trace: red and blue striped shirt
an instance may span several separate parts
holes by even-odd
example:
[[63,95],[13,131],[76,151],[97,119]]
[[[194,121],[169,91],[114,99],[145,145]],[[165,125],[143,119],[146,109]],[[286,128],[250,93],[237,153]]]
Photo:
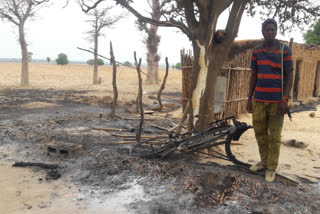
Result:
[[[265,47],[261,46],[255,49],[252,55],[251,62],[251,69],[257,71],[257,81],[253,99],[257,101],[266,102],[270,102],[279,103],[281,100],[281,55],[280,42],[277,49],[271,53],[267,52]],[[291,49],[285,45],[284,47],[283,62],[284,70],[291,71],[293,70],[293,66],[292,55]]]

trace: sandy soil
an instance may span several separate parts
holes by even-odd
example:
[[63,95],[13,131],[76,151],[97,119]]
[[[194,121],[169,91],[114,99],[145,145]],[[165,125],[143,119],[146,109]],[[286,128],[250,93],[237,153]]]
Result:
[[[282,136],[282,141],[285,142],[294,139],[302,142],[308,146],[305,148],[298,148],[287,146],[282,143],[279,164],[277,171],[281,174],[285,175],[293,179],[297,179],[297,176],[303,177],[316,182],[318,181],[312,177],[319,177],[320,173],[320,135],[319,131],[320,119],[320,106],[315,105],[312,109],[297,113],[293,113],[293,118],[292,123],[286,116],[285,118]],[[241,141],[245,145],[237,147],[237,155],[239,155],[239,159],[250,161],[251,160],[260,160],[257,154],[258,148],[254,136],[253,131],[246,133],[241,139]],[[252,124],[251,121],[251,115],[242,115],[239,119],[242,121],[247,121]],[[309,114],[313,112],[315,113],[316,117],[310,117]]]
[[[319,128],[320,108],[316,104],[303,107],[305,111],[293,113],[293,123],[286,118],[283,133],[283,141],[295,139],[309,145],[305,148],[294,148],[282,144],[279,170],[277,172],[301,183],[297,187],[278,181],[268,185],[263,178],[233,166],[229,163],[215,159],[196,156],[185,156],[167,161],[145,160],[128,154],[131,144],[118,144],[124,140],[113,136],[111,132],[98,131],[93,127],[117,127],[122,128],[129,124],[134,127],[139,122],[122,119],[113,119],[108,116],[110,112],[110,99],[112,95],[111,70],[108,66],[101,67],[99,74],[103,81],[101,85],[91,86],[92,72],[89,66],[72,65],[63,67],[54,65],[38,64],[31,64],[30,69],[31,86],[25,87],[18,86],[20,65],[15,63],[0,63],[0,75],[6,77],[0,79],[0,189],[0,213],[58,213],[109,213],[248,213],[266,205],[261,202],[272,204],[275,213],[317,213],[320,208],[320,188],[318,179],[320,172],[320,159]],[[134,70],[120,68],[118,75],[120,106],[117,112],[124,118],[139,117],[135,114],[128,113],[128,109],[133,108],[137,89],[137,76]],[[240,145],[233,145],[232,149],[238,159],[251,164],[258,162],[258,152],[253,131],[249,130],[240,139]],[[49,156],[40,149],[48,142],[70,142],[82,145],[84,150],[82,155],[72,158]],[[146,125],[154,135],[155,131],[149,127],[154,124],[169,128],[171,122],[176,122],[181,114],[180,104],[175,104],[162,113],[157,113],[147,116]],[[38,168],[14,168],[10,165],[16,161],[33,161],[59,164],[62,176],[59,180],[45,181],[46,171]],[[174,69],[170,74],[163,97],[165,103],[179,103],[181,95],[181,73]],[[144,102],[147,109],[156,104],[153,98],[160,85],[144,85]],[[251,123],[251,115],[247,114],[240,117],[240,121]],[[221,188],[226,196],[221,200]],[[315,112],[315,117],[309,117],[310,112]],[[161,77],[165,73],[161,69]]]
[[52,214],[57,213],[83,213],[81,206],[77,201],[77,196],[81,193],[71,184],[68,185],[67,181],[60,180],[52,182],[46,182],[44,173],[40,172],[33,172],[32,169],[17,168],[13,168],[10,163],[1,161],[0,174],[1,172],[0,185],[1,190],[0,197],[0,209],[1,213],[42,213],[48,213]]
[[[282,175],[289,177],[294,180],[299,181],[300,178],[305,178],[310,180],[313,182],[319,182],[315,177],[319,177],[320,173],[320,145],[319,141],[320,137],[319,131],[320,119],[320,106],[315,104],[309,104],[305,111],[297,112],[292,114],[293,118],[292,123],[286,115],[282,133],[282,142],[278,169],[277,167],[277,172]],[[254,131],[251,129],[242,135],[239,142],[242,145],[233,145],[233,152],[239,160],[252,164],[253,164],[261,160],[258,153],[258,148],[254,134]],[[301,148],[292,146],[288,146],[284,143],[294,139],[298,142],[303,142],[306,147]],[[252,125],[252,118],[251,114],[244,114],[239,117],[239,120],[248,124]],[[231,163],[226,161],[215,160],[221,164],[228,165]],[[316,117],[310,117],[309,113],[315,113]]]

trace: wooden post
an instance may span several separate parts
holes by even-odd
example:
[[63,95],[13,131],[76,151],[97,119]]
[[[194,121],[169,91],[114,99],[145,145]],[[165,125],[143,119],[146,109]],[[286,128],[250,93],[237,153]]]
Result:
[[192,72],[193,58],[190,50],[189,53],[186,53],[185,50],[181,50],[180,55],[181,53],[181,60],[182,78],[182,99],[183,113],[186,108],[188,102],[192,95],[191,94],[191,76]]
[[166,64],[166,72],[162,82],[162,84],[158,92],[158,96],[157,99],[158,97],[159,107],[159,111],[161,111],[163,107],[161,99],[161,94],[162,92],[165,88],[166,81],[168,76],[169,65],[168,63],[168,59],[166,56],[165,60]]
[[138,96],[138,102],[140,113],[141,118],[138,132],[136,134],[136,138],[137,142],[135,146],[132,148],[131,152],[133,152],[135,148],[141,144],[141,136],[142,128],[144,121],[144,111],[142,103],[142,98],[143,92],[142,85],[141,68],[140,69],[141,63],[141,59],[140,57],[139,62],[137,61],[136,52],[134,52],[134,58],[137,72],[138,76],[139,83]]
[[116,106],[117,105],[118,93],[117,87],[116,74],[117,73],[116,70],[117,68],[115,59],[113,51],[112,43],[110,40],[110,54],[111,58],[110,60],[113,67],[112,86],[113,84],[113,95],[114,93],[112,104],[112,111],[111,116],[115,116]]
[[294,40],[294,38],[291,38],[290,41],[289,45],[290,49],[292,49]]

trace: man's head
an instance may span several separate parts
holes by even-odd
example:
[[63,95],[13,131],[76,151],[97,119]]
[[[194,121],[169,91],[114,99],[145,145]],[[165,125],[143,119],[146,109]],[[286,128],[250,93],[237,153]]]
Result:
[[277,22],[273,19],[268,19],[264,21],[262,25],[262,33],[266,41],[271,41],[275,40],[275,38],[277,34],[277,29],[278,27]]

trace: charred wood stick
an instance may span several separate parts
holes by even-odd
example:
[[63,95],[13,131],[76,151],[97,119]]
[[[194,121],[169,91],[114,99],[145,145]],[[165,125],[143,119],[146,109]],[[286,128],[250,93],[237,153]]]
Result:
[[[124,120],[141,120],[141,118],[124,118]],[[149,118],[144,118],[144,120],[146,120],[153,121],[157,119]]]
[[124,118],[118,115],[113,115],[116,117],[123,120]]
[[168,132],[168,129],[160,126],[152,125],[150,126],[156,128],[157,128],[157,129]]
[[59,168],[59,165],[55,164],[49,164],[37,162],[16,162],[11,166],[16,167],[31,167],[29,166],[34,167],[32,166],[40,167],[46,169],[55,169]]
[[[158,140],[159,139],[164,138],[164,136],[156,136],[152,138],[150,138],[148,139],[143,141],[142,143],[145,143],[150,142],[154,140]],[[166,137],[168,137],[167,135]]]
[[301,182],[309,184],[315,184],[318,182],[315,182],[307,178],[299,176],[296,176]]
[[[161,138],[168,137],[168,135],[157,135],[159,136],[152,135],[148,136],[150,135],[141,135],[141,138]],[[126,135],[112,134],[113,136],[127,138],[134,138],[137,136],[133,135]]]
[[[117,144],[131,144],[136,143],[136,140],[130,140],[128,141],[121,141],[115,143]],[[164,141],[156,141],[152,142],[150,139],[150,141],[148,140],[146,141],[141,142],[144,143],[148,143],[153,144],[164,143]]]
[[112,108],[111,116],[115,116],[116,107],[117,105],[118,95],[117,82],[116,78],[117,68],[115,59],[113,51],[112,43],[110,40],[110,54],[111,58],[110,61],[112,65],[113,69],[112,77],[113,93],[114,97],[113,95]]
[[121,140],[126,141],[133,141],[133,139],[136,143],[136,139],[135,136],[133,137],[128,138],[124,138]]
[[131,130],[126,129],[111,128],[94,128],[94,130],[110,131],[124,131],[127,132]]
[[[167,141],[167,140],[165,137],[161,136],[159,137],[149,138],[143,138],[147,140],[142,141],[142,143],[149,143],[147,142],[155,143],[153,142],[151,141],[158,140],[160,144],[160,139],[162,143],[163,142]],[[121,140],[126,141],[133,141],[133,139],[136,143],[136,139],[134,138],[125,138]]]
[[131,140],[129,141],[119,141],[114,144],[131,144],[136,143],[136,140]]
[[141,59],[140,57],[139,62],[137,61],[136,52],[134,52],[134,58],[137,72],[138,76],[139,86],[138,92],[137,105],[139,108],[140,115],[141,121],[140,119],[139,129],[137,130],[136,137],[137,142],[135,146],[131,149],[130,153],[132,153],[137,146],[141,145],[141,136],[142,128],[144,121],[144,112],[142,99],[143,93],[142,83],[141,70],[140,65],[141,67]]
[[158,97],[159,107],[159,111],[161,111],[163,107],[161,97],[162,92],[165,88],[166,81],[168,76],[169,65],[168,63],[168,59],[166,56],[165,60],[166,64],[166,72],[162,82],[162,84],[158,92],[157,99]]
[[314,178],[320,180],[320,177],[316,176],[313,176],[305,174],[303,175],[311,178]]

